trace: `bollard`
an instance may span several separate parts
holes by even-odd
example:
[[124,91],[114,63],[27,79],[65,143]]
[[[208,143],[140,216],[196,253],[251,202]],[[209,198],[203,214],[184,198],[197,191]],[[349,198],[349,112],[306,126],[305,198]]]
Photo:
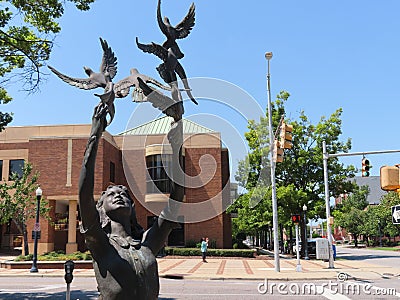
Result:
[[67,284],[66,296],[66,300],[70,300],[70,283],[72,282],[73,278],[74,262],[71,260],[67,260],[64,265],[65,269],[65,274],[64,278]]

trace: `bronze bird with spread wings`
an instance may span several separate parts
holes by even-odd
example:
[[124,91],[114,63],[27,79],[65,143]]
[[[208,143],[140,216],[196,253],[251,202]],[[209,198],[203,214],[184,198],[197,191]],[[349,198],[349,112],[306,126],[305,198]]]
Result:
[[162,19],[161,12],[161,0],[158,0],[157,13],[157,20],[160,28],[163,33],[168,39],[163,43],[163,47],[167,49],[170,47],[178,59],[184,58],[184,54],[180,50],[176,42],[176,39],[182,39],[188,36],[193,27],[195,23],[195,7],[194,3],[192,3],[187,14],[180,23],[175,26],[176,27],[172,26],[167,16]]
[[187,94],[192,101],[196,104],[198,104],[197,102],[191,93],[190,87],[188,83],[186,74],[182,66],[176,57],[171,48],[167,49],[160,45],[155,43],[147,44],[143,44],[139,43],[137,36],[136,41],[138,48],[144,52],[151,53],[159,57],[164,62],[158,66],[157,70],[162,78],[166,82],[172,86],[177,84],[177,78],[176,73],[181,78]]
[[90,77],[86,78],[73,78],[63,74],[58,71],[52,67],[48,66],[49,69],[65,82],[71,85],[85,90],[94,89],[100,87],[105,88],[107,84],[105,73],[108,72],[111,79],[113,79],[117,72],[117,59],[114,54],[114,53],[108,45],[106,41],[100,38],[101,45],[103,50],[103,55],[99,73],[94,72],[91,68],[84,66],[85,73]]
[[[179,96],[177,97],[178,101],[175,100],[163,94],[147,85],[139,76],[138,80],[140,88],[142,89],[147,101],[152,102],[153,107],[157,108],[167,115],[173,118],[175,122],[177,122],[182,119],[182,114],[183,116],[184,110],[183,103]],[[172,93],[180,94],[176,89],[176,87],[172,87]],[[172,97],[175,98],[175,96]]]
[[139,72],[136,68],[130,69],[130,75],[127,77],[121,80],[114,85],[114,90],[116,98],[121,98],[126,97],[129,93],[131,87],[135,87],[133,91],[132,96],[134,102],[141,102],[145,101],[143,91],[139,85],[138,77],[144,82],[156,86],[165,90],[171,91],[171,88],[168,86],[166,86],[154,79],[148,76],[139,73]]
[[110,116],[110,120],[107,123],[108,126],[112,121],[114,117],[115,113],[115,109],[114,100],[115,100],[114,85],[108,72],[105,72],[105,75],[106,85],[104,89],[104,93],[102,94],[96,94],[94,95],[100,98],[100,104],[98,105],[101,105],[106,108],[107,112]]

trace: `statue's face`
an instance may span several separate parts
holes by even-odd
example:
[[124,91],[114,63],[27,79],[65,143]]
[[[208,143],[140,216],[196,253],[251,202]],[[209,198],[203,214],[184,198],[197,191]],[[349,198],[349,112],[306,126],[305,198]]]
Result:
[[107,215],[115,211],[120,211],[121,213],[130,215],[132,208],[132,202],[128,195],[126,190],[121,186],[109,186],[103,196],[103,206],[104,210]]

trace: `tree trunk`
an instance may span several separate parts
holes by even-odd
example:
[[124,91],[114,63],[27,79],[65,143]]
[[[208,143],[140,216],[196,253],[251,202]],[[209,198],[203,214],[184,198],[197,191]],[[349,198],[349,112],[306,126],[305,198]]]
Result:
[[354,242],[356,249],[358,246],[358,238],[357,240],[358,236],[354,234],[353,235]]
[[269,226],[268,229],[268,250],[271,250],[272,248],[273,239],[272,234],[272,227]]
[[278,240],[280,241],[279,244],[279,248],[281,253],[283,253],[283,224],[279,224],[279,231],[280,229],[279,235],[280,239]]
[[259,247],[259,233],[257,230],[255,234],[256,240],[256,247]]
[[24,256],[29,255],[28,238],[27,228],[25,224],[22,225],[23,229],[23,238],[24,252]]

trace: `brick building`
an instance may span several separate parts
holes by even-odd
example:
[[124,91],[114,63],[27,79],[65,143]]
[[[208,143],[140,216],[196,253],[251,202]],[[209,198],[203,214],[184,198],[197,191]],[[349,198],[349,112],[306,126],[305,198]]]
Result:
[[[41,236],[38,245],[38,253],[64,249],[68,253],[85,249],[83,237],[79,231],[78,190],[78,181],[83,155],[90,130],[90,125],[56,125],[47,126],[7,127],[0,135],[0,156],[2,180],[8,180],[8,175],[11,171],[18,172],[25,161],[30,162],[40,173],[39,182],[43,192],[43,198],[49,201],[51,221],[40,218]],[[138,222],[146,229],[152,224],[168,199],[169,183],[167,163],[172,152],[166,137],[172,119],[164,117],[137,127],[118,135],[105,132],[99,145],[96,166],[94,199],[98,200],[103,190],[110,184],[122,184],[128,186],[134,199]],[[230,248],[232,243],[230,215],[223,211],[230,202],[229,161],[228,150],[222,147],[220,134],[188,120],[184,120],[184,169],[186,174],[184,207],[180,218],[181,226],[172,232],[167,242],[169,245],[182,246],[192,241],[198,242],[203,235],[215,241],[218,248]],[[13,247],[20,233],[16,231],[14,223],[1,225],[1,248]],[[28,222],[28,235],[30,252],[33,248],[32,232],[34,218]],[[193,209],[193,205],[200,205],[201,209]]]

